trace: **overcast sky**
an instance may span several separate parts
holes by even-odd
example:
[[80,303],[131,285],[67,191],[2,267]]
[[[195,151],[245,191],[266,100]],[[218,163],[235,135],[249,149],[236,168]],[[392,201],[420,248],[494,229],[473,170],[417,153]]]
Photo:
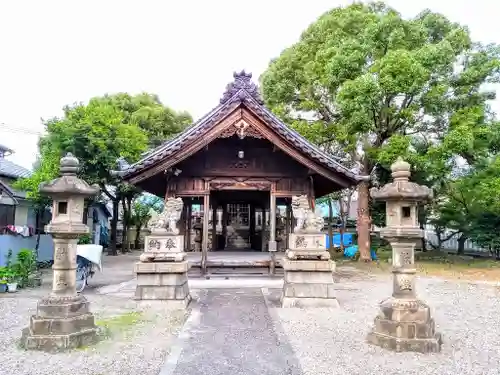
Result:
[[[232,80],[232,71],[244,69],[253,73],[255,79],[264,71],[270,60],[298,39],[302,31],[322,13],[336,6],[351,3],[351,1],[327,0],[254,0],[250,1],[194,0],[171,1],[55,0],[10,1],[4,0],[0,2],[0,143],[14,149],[16,153],[10,159],[30,169],[36,155],[37,132],[43,131],[40,119],[60,115],[63,105],[86,100],[94,96],[123,91],[133,93],[144,91],[158,94],[163,103],[177,110],[187,110],[197,119],[216,105],[227,83]],[[500,28],[498,24],[500,4],[493,0],[393,0],[387,2],[407,17],[413,16],[425,8],[440,12],[453,20],[469,26],[474,40],[500,43]]]

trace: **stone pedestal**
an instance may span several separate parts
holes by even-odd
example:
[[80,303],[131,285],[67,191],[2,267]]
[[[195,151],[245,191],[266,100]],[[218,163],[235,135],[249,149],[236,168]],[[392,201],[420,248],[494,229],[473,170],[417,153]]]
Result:
[[312,307],[338,307],[339,305],[334,293],[334,285],[333,276],[334,262],[330,260],[330,256],[325,247],[325,238],[324,234],[316,233],[291,233],[289,239],[289,250],[287,250],[285,259],[283,260],[284,280],[283,292],[281,301],[282,307],[297,307],[301,308]]
[[442,343],[441,335],[435,331],[435,325],[434,321],[431,317],[429,305],[417,299],[404,299],[391,297],[380,304],[381,311],[375,319],[373,330],[368,334],[367,341],[378,346],[399,352],[410,351],[424,353],[440,351]]
[[378,189],[372,189],[371,194],[374,199],[386,201],[387,221],[387,226],[380,231],[381,237],[388,240],[392,248],[393,270],[393,292],[391,296],[380,304],[380,312],[375,319],[373,328],[366,338],[368,342],[397,352],[410,351],[424,353],[440,351],[442,343],[441,335],[435,331],[435,324],[428,305],[417,298],[416,293],[414,250],[416,244],[424,235],[423,231],[419,228],[417,216],[418,209],[417,204],[431,197],[431,192],[428,188],[409,181],[410,171],[410,165],[400,159],[391,166],[394,181]]
[[186,254],[182,250],[183,242],[183,235],[161,235],[155,234],[146,237],[145,251],[140,258],[141,261],[135,264],[134,270],[137,276],[137,283],[135,299],[140,300],[158,300],[167,302],[169,307],[178,308],[186,308],[191,300],[188,282],[188,275],[189,265],[186,259]]
[[173,307],[186,308],[191,299],[188,283],[188,278],[187,273],[189,268],[187,260],[185,260],[180,262],[158,262],[146,263],[138,262],[135,266],[135,271],[137,275],[137,285],[135,295],[135,299],[142,300],[162,300],[167,301]]
[[90,310],[88,301],[83,296],[76,294],[76,250],[79,235],[88,233],[88,227],[82,223],[85,198],[97,194],[100,189],[96,186],[90,186],[76,176],[79,166],[78,160],[69,153],[60,160],[61,177],[41,185],[40,192],[53,197],[52,221],[45,228],[47,232],[52,234],[54,246],[53,282],[52,291],[49,296],[42,299],[38,302],[36,315],[31,316],[29,327],[23,330],[21,340],[22,346],[26,349],[33,349],[49,351],[57,351],[85,346],[97,341],[97,328],[94,322],[94,317]]
[[78,296],[62,298],[51,296],[38,302],[37,309],[37,313],[31,317],[29,327],[23,330],[21,340],[22,346],[26,349],[32,349],[48,351],[60,351],[89,345],[97,342],[97,328],[94,321],[94,315],[90,312],[89,303],[83,296]]

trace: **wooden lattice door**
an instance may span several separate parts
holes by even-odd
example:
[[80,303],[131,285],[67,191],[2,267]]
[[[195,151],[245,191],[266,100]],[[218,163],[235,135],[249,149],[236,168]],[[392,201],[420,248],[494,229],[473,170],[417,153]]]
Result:
[[247,203],[231,203],[227,205],[228,218],[227,227],[227,248],[237,250],[246,249],[250,249],[250,205]]

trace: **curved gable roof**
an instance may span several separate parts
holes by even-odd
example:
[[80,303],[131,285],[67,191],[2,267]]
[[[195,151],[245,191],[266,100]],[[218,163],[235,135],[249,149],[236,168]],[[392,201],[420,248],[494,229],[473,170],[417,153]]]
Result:
[[200,138],[209,130],[242,104],[252,112],[284,139],[291,144],[298,150],[324,167],[342,175],[354,183],[364,178],[344,166],[332,157],[308,141],[297,132],[288,126],[264,106],[257,87],[251,80],[253,74],[244,71],[233,74],[234,81],[228,84],[218,106],[194,123],[183,132],[145,155],[142,159],[118,173],[126,180],[135,176],[164,160],[195,140]]

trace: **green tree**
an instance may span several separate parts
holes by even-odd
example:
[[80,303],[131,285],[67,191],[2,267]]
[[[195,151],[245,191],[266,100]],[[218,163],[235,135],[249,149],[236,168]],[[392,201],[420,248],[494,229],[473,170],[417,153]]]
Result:
[[91,99],[87,105],[80,103],[64,107],[64,115],[59,118],[53,118],[45,122],[47,133],[39,142],[40,161],[32,176],[19,182],[19,187],[25,189],[33,200],[42,199],[40,203],[47,204],[46,200],[38,194],[38,183],[58,177],[58,160],[65,152],[70,151],[80,160],[81,165],[80,176],[91,183],[98,183],[104,194],[113,202],[113,217],[111,221],[110,254],[116,254],[116,232],[120,201],[123,201],[125,218],[124,224],[129,226],[131,203],[139,193],[136,189],[123,183],[109,172],[117,168],[116,162],[120,157],[132,163],[139,159],[143,152],[182,131],[191,120],[191,116],[183,112],[178,113],[164,106],[155,95],[145,93],[134,96],[122,93]]
[[[71,151],[81,162],[80,176],[90,183],[98,183],[102,191],[113,203],[113,217],[111,223],[111,231],[110,252],[116,255],[116,231],[120,201],[122,197],[122,192],[128,190],[111,172],[116,166],[117,159],[121,157],[133,161],[137,160],[147,148],[147,135],[135,122],[127,120],[123,111],[97,98],[92,100],[86,105],[80,104],[64,107],[64,116],[60,118],[54,118],[46,122],[47,132],[46,142],[54,149],[60,152]],[[115,189],[110,189],[110,186],[115,186]]]
[[[333,141],[339,144],[350,159],[358,164],[361,173],[368,175],[380,165],[387,169],[397,156],[418,159],[417,169],[432,168],[427,174],[437,173],[444,176],[450,171],[450,160],[454,155],[471,156],[485,141],[485,134],[491,125],[486,102],[494,97],[494,93],[482,91],[484,83],[498,82],[499,60],[497,46],[483,46],[472,42],[468,30],[438,14],[426,10],[411,19],[403,19],[398,12],[382,3],[356,4],[331,10],[323,15],[304,32],[298,42],[285,50],[270,65],[261,78],[265,101],[275,113],[319,146]],[[361,260],[370,260],[370,240],[369,183],[361,183],[358,188],[358,241]],[[438,163],[430,163],[431,157],[437,157]],[[417,150],[427,150],[418,155]]]
[[148,147],[153,148],[159,146],[160,144],[181,132],[194,121],[188,112],[177,112],[170,108],[163,105],[156,94],[143,93],[133,96],[126,93],[118,93],[120,94],[107,95],[99,99],[99,100],[123,111],[125,115],[124,121],[129,122],[134,122],[145,132],[148,138]]
[[160,213],[163,208],[163,200],[156,196],[146,195],[142,195],[135,200],[132,207],[131,216],[131,222],[135,227],[136,231],[135,242],[134,246],[137,250],[139,247],[140,235],[141,231],[147,224],[151,217],[152,210]]
[[35,248],[38,260],[38,252],[40,241],[41,229],[40,227],[43,215],[51,203],[51,199],[44,195],[40,194],[39,187],[42,182],[50,181],[59,175],[59,164],[60,156],[58,152],[50,147],[41,140],[39,143],[40,153],[37,161],[34,166],[34,171],[30,177],[17,180],[14,184],[15,189],[26,191],[27,197],[31,202],[36,215],[37,237]]

